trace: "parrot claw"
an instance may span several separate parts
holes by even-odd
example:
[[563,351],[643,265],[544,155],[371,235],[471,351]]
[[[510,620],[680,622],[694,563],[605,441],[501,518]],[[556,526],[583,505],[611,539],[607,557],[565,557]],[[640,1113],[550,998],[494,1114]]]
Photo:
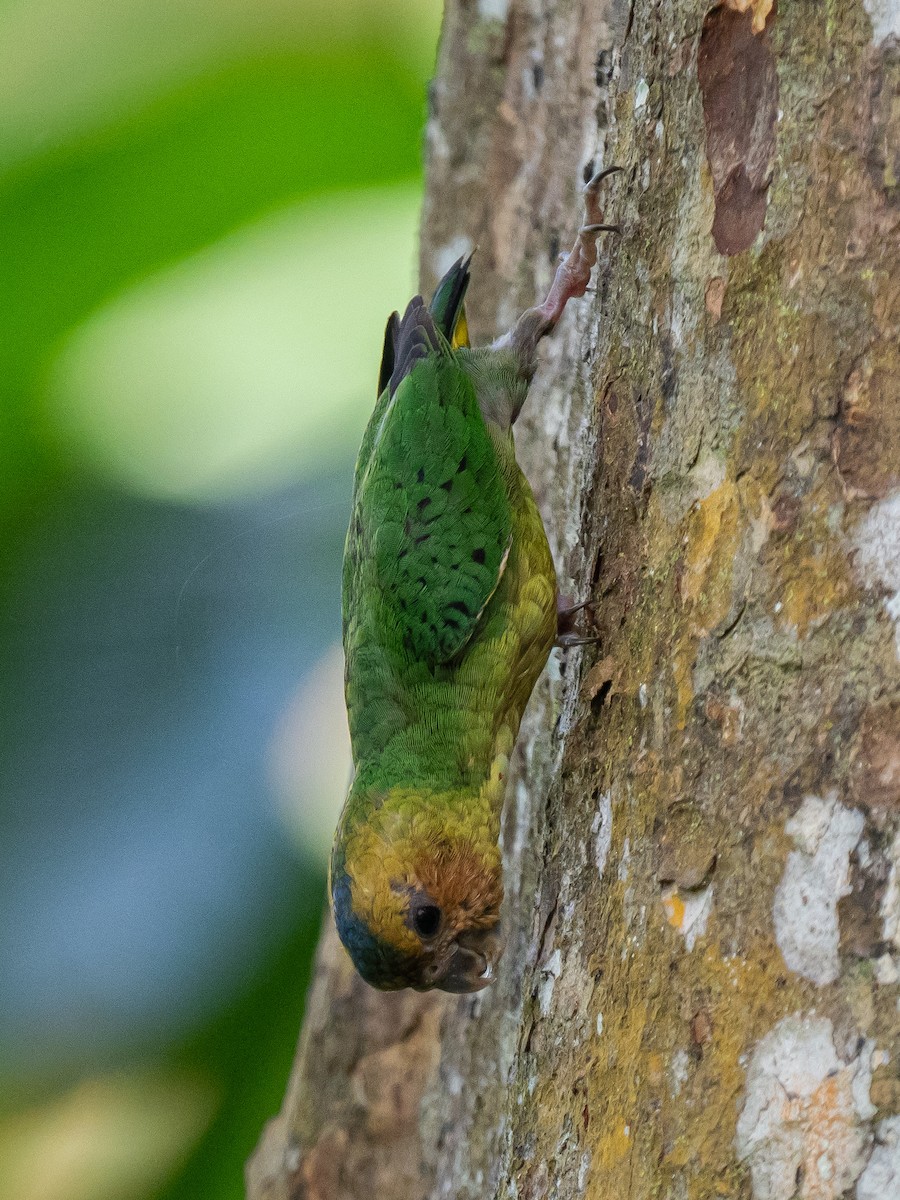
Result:
[[[581,297],[587,292],[592,270],[597,260],[596,238],[602,232],[621,233],[621,226],[604,222],[598,196],[599,186],[604,179],[624,169],[616,165],[597,172],[584,187],[585,205],[585,217],[573,247],[569,253],[562,255],[551,287],[543,303],[524,312],[512,330],[493,344],[495,349],[510,347],[519,358],[522,374],[530,380],[536,367],[536,347],[539,341],[553,330],[570,299]],[[513,421],[517,415],[516,411],[512,416]]]
[[596,602],[591,599],[578,603],[570,602],[569,597],[560,594],[557,604],[557,615],[560,626],[564,625],[574,614],[585,610],[596,608]]
[[598,643],[602,639],[597,635],[586,634],[578,629],[574,620],[574,615],[582,611],[593,611],[595,607],[595,601],[589,600],[579,603],[571,604],[568,597],[560,595],[557,601],[557,635],[555,644],[559,648],[565,650],[575,647]]
[[612,165],[596,172],[582,189],[585,194],[596,190],[600,183],[609,176],[615,173],[623,172],[626,169],[617,165]]
[[602,643],[602,638],[598,635],[580,635],[576,632],[557,635],[555,643],[556,647],[564,651],[574,648],[590,645],[596,645]]

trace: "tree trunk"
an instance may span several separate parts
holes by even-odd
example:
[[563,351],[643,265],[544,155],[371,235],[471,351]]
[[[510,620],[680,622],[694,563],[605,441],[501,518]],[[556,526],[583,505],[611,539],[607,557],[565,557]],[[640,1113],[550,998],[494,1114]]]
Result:
[[497,984],[474,997],[375,993],[359,980],[328,928],[288,1097],[248,1169],[250,1200],[538,1197],[887,1199],[900,1194],[900,688],[900,258],[898,224],[900,13],[896,0],[738,0],[707,8],[692,0],[449,0],[432,100],[422,250],[423,288],[465,247],[478,243],[469,317],[477,340],[489,340],[544,290],[580,216],[579,181],[603,163],[627,168],[609,184],[607,218],[623,223],[623,237],[604,241],[596,293],[576,302],[548,343],[517,435],[520,454],[546,518],[564,589],[595,602],[601,645],[553,659],[525,718],[504,826],[509,941]]

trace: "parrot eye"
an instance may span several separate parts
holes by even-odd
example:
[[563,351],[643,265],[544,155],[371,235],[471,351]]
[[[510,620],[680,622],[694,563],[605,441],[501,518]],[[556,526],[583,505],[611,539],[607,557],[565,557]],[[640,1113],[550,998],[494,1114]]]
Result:
[[423,938],[431,938],[437,933],[440,926],[442,914],[440,908],[433,904],[425,904],[418,908],[412,913],[411,918],[413,928],[418,935]]

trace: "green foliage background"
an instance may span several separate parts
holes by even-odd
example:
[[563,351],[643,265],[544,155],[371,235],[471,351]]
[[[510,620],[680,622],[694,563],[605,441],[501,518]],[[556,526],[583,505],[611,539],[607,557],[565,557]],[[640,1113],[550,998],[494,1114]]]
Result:
[[[440,15],[437,3],[385,0],[219,0],[3,0],[0,9],[0,627],[3,780],[0,802],[0,1171],[1,1200],[125,1200],[126,1196],[229,1200],[243,1195],[242,1164],[280,1102],[293,1053],[324,894],[324,845],[346,760],[341,734],[314,736],[319,674],[337,637],[337,581],[350,469],[374,385],[384,319],[413,286],[425,99]],[[105,937],[91,904],[131,921],[129,897],[145,889],[149,929],[157,900],[171,913],[154,952],[162,965],[176,929],[180,970],[149,969],[150,1000],[120,963],[144,961],[135,937],[123,934],[124,956],[104,962]],[[238,794],[232,836],[206,887],[202,854],[191,881],[189,838],[215,839],[217,787],[234,775],[228,755],[245,749],[246,805],[260,805],[255,848],[245,853]],[[270,279],[284,290],[283,318],[242,336]],[[291,762],[279,797],[269,769],[277,739]],[[196,791],[213,799],[184,837],[179,823]],[[187,877],[193,889],[182,912],[166,881]],[[220,336],[229,369],[216,365],[218,311],[235,323]],[[168,830],[142,850],[141,828]],[[235,915],[210,916],[226,895]]]

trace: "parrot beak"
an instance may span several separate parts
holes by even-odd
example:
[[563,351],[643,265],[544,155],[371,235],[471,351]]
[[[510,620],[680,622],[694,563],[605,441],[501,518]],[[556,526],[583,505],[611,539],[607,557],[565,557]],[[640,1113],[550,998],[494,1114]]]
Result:
[[469,993],[481,990],[490,984],[495,978],[496,965],[503,951],[504,941],[498,925],[490,929],[468,930],[459,935],[445,972],[435,985],[438,989],[452,993]]

